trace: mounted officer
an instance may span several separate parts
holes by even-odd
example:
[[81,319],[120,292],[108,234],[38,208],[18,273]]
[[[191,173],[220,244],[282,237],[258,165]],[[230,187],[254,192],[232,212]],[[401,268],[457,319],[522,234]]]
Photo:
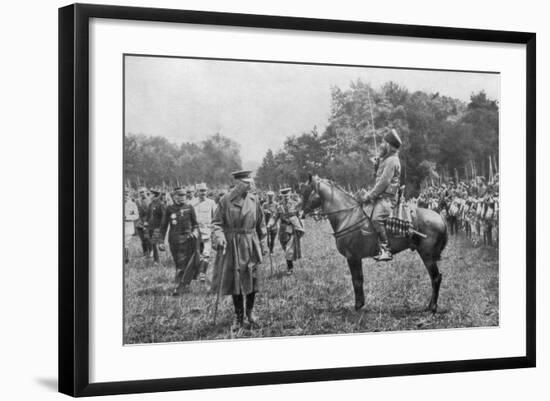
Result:
[[389,246],[388,237],[386,232],[385,221],[389,217],[396,202],[396,197],[400,184],[401,167],[398,152],[402,142],[395,129],[391,129],[384,137],[384,140],[381,145],[377,162],[376,179],[374,187],[371,191],[367,193],[363,192],[361,197],[363,202],[373,204],[372,215],[371,219],[373,227],[378,235],[379,249],[379,253],[374,259],[378,261],[388,261],[392,260],[392,255]]

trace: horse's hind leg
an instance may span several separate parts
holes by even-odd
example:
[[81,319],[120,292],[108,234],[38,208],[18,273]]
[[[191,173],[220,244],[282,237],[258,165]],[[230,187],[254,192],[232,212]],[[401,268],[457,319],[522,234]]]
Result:
[[350,269],[355,297],[355,310],[359,310],[364,306],[365,302],[364,292],[363,288],[364,278],[362,268],[362,263],[361,259],[347,259],[348,265]]
[[431,281],[432,289],[432,293],[430,301],[426,309],[432,312],[432,313],[436,313],[437,309],[437,305],[439,294],[440,285],[442,280],[442,274],[440,273],[436,262],[432,256],[422,256],[422,259],[428,271]]

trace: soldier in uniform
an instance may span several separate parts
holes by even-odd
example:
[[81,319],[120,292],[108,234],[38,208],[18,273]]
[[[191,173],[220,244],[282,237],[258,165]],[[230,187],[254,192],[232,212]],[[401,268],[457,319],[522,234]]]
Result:
[[276,212],[268,224],[268,231],[280,221],[279,232],[279,241],[285,253],[285,257],[287,264],[287,275],[292,275],[294,266],[293,262],[301,258],[301,238],[305,232],[299,217],[299,212],[298,203],[290,198],[290,188],[285,188],[279,191],[283,199],[277,207]]
[[195,190],[194,186],[188,186],[186,189],[186,203],[193,205],[196,201],[195,194]]
[[199,278],[201,282],[205,282],[208,265],[211,252],[211,228],[215,210],[216,208],[216,202],[211,199],[206,197],[207,191],[207,185],[204,183],[199,183],[197,187],[198,196],[192,204],[195,210],[201,236],[200,255],[200,259]]
[[148,257],[150,254],[149,229],[148,231],[148,218],[149,206],[151,201],[149,196],[145,187],[141,187],[138,191],[139,197],[136,203],[138,207],[139,214],[139,218],[136,222],[136,228],[141,242],[143,254],[144,256]]
[[252,193],[254,184],[250,171],[237,171],[232,174],[236,182],[235,187],[220,200],[213,222],[214,238],[218,250],[216,256],[212,290],[222,295],[232,295],[235,312],[235,319],[233,328],[237,329],[243,325],[244,319],[244,305],[246,305],[246,316],[249,324],[253,326],[256,322],[253,312],[255,295],[259,288],[260,275],[259,267],[266,252],[265,242],[266,230],[264,217],[258,197]]
[[392,260],[392,255],[389,246],[385,225],[385,221],[390,215],[392,209],[395,205],[396,199],[396,195],[400,185],[400,180],[401,168],[398,151],[402,143],[395,129],[391,129],[385,136],[380,148],[379,161],[379,166],[376,172],[376,180],[374,188],[366,194],[362,193],[362,200],[367,203],[373,203],[373,207],[371,220],[374,228],[378,235],[380,253],[374,259],[378,261],[387,261]]
[[[262,205],[265,217],[266,224],[270,225],[269,224],[271,218],[276,216],[279,203],[275,200],[274,191],[267,191],[267,199],[263,205]],[[267,241],[269,249],[270,254],[273,254],[275,240],[277,236],[278,228],[277,224],[272,224],[268,229],[267,237]]]
[[138,208],[135,202],[131,199],[130,195],[130,191],[127,187],[125,190],[125,207],[124,205],[125,219],[124,233],[125,243],[125,263],[129,263],[129,244],[131,239],[135,232],[135,222],[139,217],[139,213]]
[[154,189],[150,192],[154,195],[149,206],[148,215],[148,226],[150,242],[150,248],[153,253],[154,262],[159,263],[159,250],[158,245],[164,243],[164,237],[160,236],[162,220],[166,207],[161,195],[161,190]]
[[[194,208],[185,202],[185,190],[178,188],[173,192],[174,204],[167,207],[162,219],[160,234],[160,238],[164,238],[169,226],[169,241],[170,251],[175,263],[176,269],[175,281],[176,286],[172,295],[177,296],[181,294],[186,284],[184,275],[190,268],[192,272],[198,263],[197,241],[200,239],[198,224]],[[160,244],[159,249],[164,251],[164,244]]]

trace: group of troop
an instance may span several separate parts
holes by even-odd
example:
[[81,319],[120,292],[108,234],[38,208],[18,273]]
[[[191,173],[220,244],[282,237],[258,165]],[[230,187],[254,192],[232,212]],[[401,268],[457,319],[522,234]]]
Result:
[[499,212],[499,183],[498,174],[487,183],[485,177],[480,176],[468,181],[450,182],[430,186],[424,189],[416,200],[417,206],[428,208],[439,212],[446,218],[449,231],[451,235],[457,234],[460,229],[475,244],[481,244],[491,246],[498,246]]
[[294,262],[301,257],[301,238],[305,231],[300,217],[299,203],[291,193],[290,187],[280,190],[277,198],[274,192],[257,193],[250,171],[237,171],[232,174],[234,182],[227,192],[211,191],[204,182],[193,187],[177,188],[171,192],[155,189],[139,188],[136,195],[129,187],[125,191],[125,260],[130,261],[129,246],[132,237],[137,234],[140,239],[143,255],[148,258],[152,256],[155,263],[159,263],[159,251],[164,251],[165,238],[168,237],[169,250],[176,266],[174,296],[180,296],[192,279],[205,283],[212,249],[216,250],[212,280],[211,291],[220,295],[232,295],[235,311],[235,326],[243,326],[245,314],[250,325],[254,325],[256,320],[252,312],[256,293],[260,289],[261,265],[268,252],[272,255],[277,235],[285,255],[288,276],[293,273]]

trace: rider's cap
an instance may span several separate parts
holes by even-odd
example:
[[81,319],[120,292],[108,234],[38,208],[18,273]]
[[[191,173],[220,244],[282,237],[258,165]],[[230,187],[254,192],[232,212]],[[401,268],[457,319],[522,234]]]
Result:
[[199,190],[207,190],[207,186],[206,183],[200,183],[196,185],[196,189]]
[[273,191],[269,191],[265,194],[268,196],[274,196],[274,192]]
[[385,134],[384,139],[385,141],[396,148],[398,148],[402,145],[402,141],[401,140],[395,129],[391,129],[390,131]]

